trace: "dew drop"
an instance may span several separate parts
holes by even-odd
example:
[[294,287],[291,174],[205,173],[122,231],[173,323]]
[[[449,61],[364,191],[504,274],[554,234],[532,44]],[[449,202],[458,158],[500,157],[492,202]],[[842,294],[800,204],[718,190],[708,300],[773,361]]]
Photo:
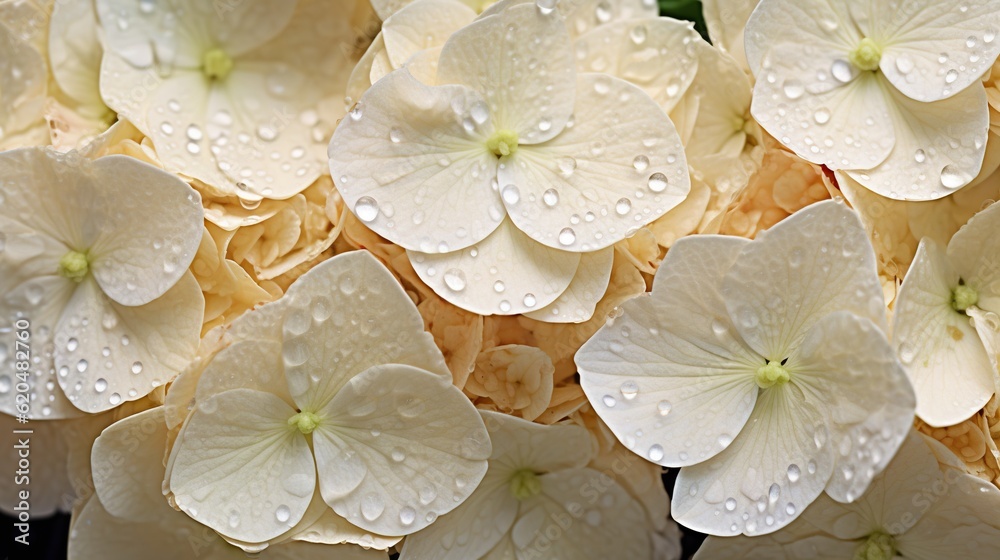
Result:
[[793,79],[789,79],[784,82],[783,87],[783,91],[786,97],[792,100],[798,99],[804,94],[805,90],[804,86],[799,80]]
[[797,482],[799,479],[801,474],[800,469],[796,464],[790,464],[787,470],[787,475],[790,482]]
[[364,518],[369,521],[373,521],[379,517],[380,517],[384,510],[384,502],[380,495],[374,494],[369,494],[362,499],[361,508],[361,513]]
[[518,203],[520,199],[520,192],[517,186],[513,185],[506,185],[501,191],[501,196],[506,203],[513,205]]
[[368,223],[372,222],[377,216],[379,212],[379,207],[377,202],[371,197],[367,196],[363,196],[356,201],[354,208],[354,212],[361,221]]
[[642,155],[638,155],[633,160],[633,166],[637,171],[641,172],[648,168],[650,162],[647,156]]
[[108,385],[107,381],[101,377],[100,379],[96,380],[95,385],[95,391],[99,393],[103,393],[107,389]]
[[443,277],[446,286],[451,290],[455,292],[461,292],[466,288],[467,282],[465,274],[462,270],[453,268],[446,271]]
[[639,392],[639,388],[636,382],[630,380],[622,383],[620,387],[620,391],[623,397],[627,400],[631,400],[635,398]]
[[948,189],[956,189],[964,185],[968,182],[962,172],[950,165],[946,165],[941,172],[941,184]]
[[280,505],[275,511],[275,516],[278,522],[285,523],[289,521],[291,514],[289,507],[285,505]]
[[575,231],[571,228],[568,227],[561,230],[558,236],[558,240],[560,244],[564,246],[568,246],[574,244],[576,240],[576,236]]
[[647,183],[650,190],[657,193],[664,191],[667,187],[668,181],[664,174],[658,172],[652,174],[649,178]]
[[667,400],[663,400],[658,403],[657,408],[658,412],[660,416],[667,416],[670,412],[672,408],[672,404]]
[[558,192],[554,189],[549,188],[545,191],[542,196],[543,202],[546,206],[550,207],[554,207],[559,201],[559,197]]
[[615,210],[618,215],[623,216],[629,213],[631,209],[632,205],[630,199],[626,198],[621,198],[616,202],[615,206]]
[[133,374],[137,374],[141,373],[143,369],[143,365],[141,362],[137,361],[132,364],[131,369],[131,370]]
[[664,456],[664,450],[659,444],[655,444],[649,448],[648,455],[649,459],[654,462],[658,462],[662,460]]
[[411,507],[407,506],[400,510],[400,523],[406,526],[412,525],[415,520],[416,514],[415,510]]
[[536,299],[534,295],[529,293],[524,296],[523,301],[524,306],[529,308],[533,308],[537,303]]
[[617,404],[617,400],[613,396],[609,395],[605,395],[602,399],[604,405],[609,408],[613,408]]
[[726,510],[731,512],[735,510],[737,506],[737,501],[733,498],[726,498],[724,506]]

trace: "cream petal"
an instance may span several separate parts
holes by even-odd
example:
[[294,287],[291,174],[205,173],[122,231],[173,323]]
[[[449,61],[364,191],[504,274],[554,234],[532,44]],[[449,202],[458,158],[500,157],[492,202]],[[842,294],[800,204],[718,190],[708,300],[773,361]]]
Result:
[[163,407],[157,407],[123,419],[106,428],[94,442],[91,454],[91,466],[95,492],[105,510],[113,516],[133,522],[155,522],[162,518],[164,511],[170,511],[160,488],[163,478],[163,456],[167,446],[167,432]]
[[947,251],[948,259],[960,277],[978,292],[979,300],[977,305],[989,311],[1000,312],[1000,240],[996,234],[1000,223],[1000,205],[992,204],[987,208],[973,216],[968,222],[955,233],[948,245]]
[[466,249],[442,254],[423,253],[408,251],[410,262],[418,276],[445,300],[461,308],[483,315],[507,315],[529,312],[549,305],[568,289],[582,261],[580,254],[554,249],[538,243],[519,230],[508,220],[504,220],[496,230],[480,242]]
[[389,60],[393,68],[399,68],[415,54],[426,49],[443,45],[450,36],[473,21],[477,15],[470,7],[456,0],[419,0],[404,7],[383,22],[381,34]]
[[574,125],[543,145],[525,146],[501,162],[497,177],[502,199],[514,224],[536,241],[557,249],[588,252],[603,248],[620,241],[681,203],[690,192],[690,180],[680,139],[669,118],[643,91],[623,80],[601,74],[581,74],[576,78],[577,92]]
[[604,295],[609,285],[614,257],[614,249],[609,247],[598,251],[580,254],[580,263],[568,287],[551,303],[540,309],[524,313],[526,317],[540,321],[552,323],[582,323],[592,318],[597,305]]

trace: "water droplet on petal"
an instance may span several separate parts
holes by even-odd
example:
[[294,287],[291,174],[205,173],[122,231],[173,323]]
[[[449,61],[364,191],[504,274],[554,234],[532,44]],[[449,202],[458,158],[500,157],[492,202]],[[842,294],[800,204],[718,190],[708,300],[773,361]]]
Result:
[[379,212],[379,207],[377,202],[371,197],[367,196],[363,196],[356,201],[354,208],[354,212],[360,220],[367,223],[373,221],[377,216]]

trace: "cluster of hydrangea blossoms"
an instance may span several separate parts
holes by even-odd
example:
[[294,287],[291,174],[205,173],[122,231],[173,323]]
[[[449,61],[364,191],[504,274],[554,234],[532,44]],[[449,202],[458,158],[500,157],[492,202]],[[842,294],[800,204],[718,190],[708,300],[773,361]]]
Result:
[[331,171],[348,208],[371,229],[406,249],[418,276],[446,301],[479,314],[521,314],[544,321],[571,322],[587,320],[607,286],[613,252],[611,246],[681,203],[690,186],[681,142],[668,116],[646,93],[625,81],[600,73],[576,73],[568,27],[554,7],[515,2],[499,4],[448,38],[436,64],[411,64],[385,75],[364,94],[338,128],[330,145]]
[[[188,270],[200,240],[203,218],[199,195],[180,179],[135,159],[114,155],[92,161],[74,152],[63,155],[42,148],[27,148],[0,153],[4,189],[0,198],[0,315],[9,326],[20,318],[28,322],[33,334],[29,418],[59,419],[101,412],[141,398],[168,382],[186,366],[197,350],[204,304],[199,287]],[[2,353],[0,380],[0,410],[11,416],[19,412],[12,380],[15,357],[14,351]],[[2,345],[13,350],[14,330],[4,330]]]
[[240,317],[226,333],[225,347],[211,358],[195,380],[194,403],[170,450],[163,487],[173,505],[250,553],[289,539],[362,543],[386,548],[403,536],[422,529],[464,501],[484,477],[491,446],[481,418],[469,401],[451,383],[451,376],[411,300],[387,270],[367,252],[351,252],[326,261],[302,276],[279,300]]
[[312,184],[325,170],[325,147],[335,122],[342,114],[342,90],[349,74],[350,59],[342,55],[352,34],[345,14],[355,9],[353,0],[338,1],[335,8],[320,0],[275,0],[223,3],[182,0],[163,7],[157,3],[126,0],[97,0],[96,5],[106,45],[101,68],[100,89],[106,103],[154,141],[158,156],[167,168],[200,181],[221,194],[236,195],[249,202],[290,197]]
[[625,446],[662,465],[681,468],[672,498],[672,516],[684,525],[713,535],[767,534],[788,525],[824,492],[836,501],[850,503],[862,495],[873,477],[886,466],[912,425],[914,393],[886,337],[885,307],[870,244],[856,214],[839,201],[826,201],[807,207],[750,242],[745,239],[707,235],[684,238],[675,244],[658,270],[651,295],[624,303],[622,316],[602,328],[576,355],[582,386],[600,415]]
[[947,196],[971,182],[978,175],[984,159],[990,113],[980,78],[1000,53],[1000,12],[990,0],[908,0],[901,2],[880,2],[761,0],[746,25],[746,58],[757,79],[754,90],[752,114],[766,130],[804,159],[844,172],[867,188],[892,199],[931,200]]

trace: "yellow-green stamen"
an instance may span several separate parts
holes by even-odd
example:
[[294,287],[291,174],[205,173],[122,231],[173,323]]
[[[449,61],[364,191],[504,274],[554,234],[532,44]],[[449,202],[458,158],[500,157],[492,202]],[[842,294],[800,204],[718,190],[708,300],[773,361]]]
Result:
[[225,52],[220,49],[211,49],[204,54],[202,61],[203,62],[202,69],[206,77],[213,80],[221,80],[226,78],[233,68],[234,63],[231,57]]
[[59,275],[77,282],[81,282],[87,275],[89,271],[89,259],[86,253],[71,250],[60,259],[58,267],[58,273]]
[[776,385],[783,385],[790,380],[790,375],[780,362],[770,361],[765,365],[760,367],[756,372],[755,377],[755,381],[760,388],[766,389]]
[[288,425],[296,427],[302,434],[309,434],[313,432],[319,424],[320,420],[318,416],[314,413],[302,411],[288,419]]
[[849,55],[849,61],[858,69],[864,71],[873,71],[878,69],[882,54],[882,49],[876,42],[866,36],[859,44]]
[[504,129],[496,132],[487,140],[487,148],[498,157],[509,156],[517,151],[519,138],[516,132],[508,129]]
[[951,306],[957,311],[964,312],[970,307],[978,303],[979,299],[978,292],[974,289],[964,284],[960,284],[952,291]]
[[541,482],[536,473],[528,469],[522,469],[514,473],[510,480],[510,492],[517,500],[523,500],[538,495],[541,491]]
[[895,542],[893,537],[885,533],[877,532],[870,535],[867,540],[857,548],[853,556],[853,560],[890,560],[896,556]]

